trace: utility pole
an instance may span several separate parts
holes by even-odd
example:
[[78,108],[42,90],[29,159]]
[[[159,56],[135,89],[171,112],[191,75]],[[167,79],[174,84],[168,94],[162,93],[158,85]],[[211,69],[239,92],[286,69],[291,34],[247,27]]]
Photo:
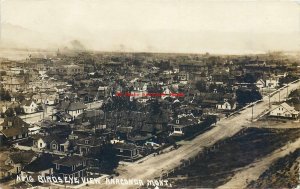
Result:
[[96,110],[92,110],[94,111],[94,133],[96,133]]
[[51,111],[52,111],[51,118],[53,122],[53,107]]
[[253,122],[253,112],[254,104],[252,104],[252,117],[251,121]]
[[43,121],[45,117],[45,100],[42,96],[40,91],[40,96],[42,100],[41,99],[42,103],[41,101],[42,104],[43,112]]

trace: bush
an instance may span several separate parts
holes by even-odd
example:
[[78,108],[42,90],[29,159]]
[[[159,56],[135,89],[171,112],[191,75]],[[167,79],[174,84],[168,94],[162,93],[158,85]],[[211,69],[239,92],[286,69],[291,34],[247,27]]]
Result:
[[255,89],[249,90],[245,90],[239,89],[236,91],[237,101],[239,104],[239,105],[243,106],[247,104],[248,103],[249,103],[262,99],[262,95],[256,90]]

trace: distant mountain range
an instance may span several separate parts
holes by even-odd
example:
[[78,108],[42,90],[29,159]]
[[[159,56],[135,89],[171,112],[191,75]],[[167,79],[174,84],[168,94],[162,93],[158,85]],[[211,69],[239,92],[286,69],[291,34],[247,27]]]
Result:
[[14,25],[7,23],[2,23],[1,32],[1,47],[12,48],[38,48],[45,49],[56,46],[55,45],[55,43],[50,42],[49,37],[44,35],[41,33],[19,26]]
[[193,53],[203,53],[207,52],[221,54],[227,54],[262,53],[270,51],[300,51],[300,33],[257,33],[202,31],[197,32],[166,30],[150,30],[144,31],[136,29],[131,31],[117,30],[103,30],[99,31],[87,30],[83,35],[75,32],[69,33],[47,34],[35,31],[19,26],[7,23],[2,23],[1,32],[1,41],[0,48],[38,49],[57,50],[58,48],[62,49],[77,50],[83,50],[87,49],[99,51],[134,52],[160,52]]
[[8,23],[2,23],[1,32],[1,39],[0,48],[26,49],[45,50],[56,50],[59,48],[63,49],[78,50],[84,50],[84,45],[82,45],[80,41],[72,39],[68,40],[67,43],[59,38],[58,36],[45,34],[40,32],[35,31],[25,28],[21,26],[15,25]]

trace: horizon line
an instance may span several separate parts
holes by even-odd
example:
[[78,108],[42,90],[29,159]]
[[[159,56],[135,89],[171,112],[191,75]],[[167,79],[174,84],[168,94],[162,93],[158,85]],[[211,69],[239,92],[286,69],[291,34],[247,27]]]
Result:
[[3,50],[19,51],[38,52],[42,53],[51,52],[56,53],[59,49],[62,54],[66,53],[82,53],[86,52],[93,53],[100,53],[98,54],[105,53],[118,53],[122,54],[123,53],[136,54],[140,53],[151,54],[180,54],[201,55],[206,55],[204,54],[213,55],[229,55],[233,56],[252,55],[262,55],[270,53],[300,53],[300,51],[295,50],[295,51],[274,50],[271,50],[259,52],[254,52],[234,53],[216,53],[207,51],[205,52],[176,52],[168,51],[170,52],[156,51],[149,51],[121,50],[102,50],[84,49],[80,50],[72,49],[67,48],[67,50],[63,50],[63,48],[51,48],[47,49],[39,48],[28,48],[8,47],[0,47],[0,51]]

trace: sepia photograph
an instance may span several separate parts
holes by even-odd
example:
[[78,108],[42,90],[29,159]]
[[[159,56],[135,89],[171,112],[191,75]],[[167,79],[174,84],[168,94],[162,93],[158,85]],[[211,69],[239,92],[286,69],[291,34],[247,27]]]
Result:
[[300,189],[300,0],[0,0],[0,189],[199,189]]

